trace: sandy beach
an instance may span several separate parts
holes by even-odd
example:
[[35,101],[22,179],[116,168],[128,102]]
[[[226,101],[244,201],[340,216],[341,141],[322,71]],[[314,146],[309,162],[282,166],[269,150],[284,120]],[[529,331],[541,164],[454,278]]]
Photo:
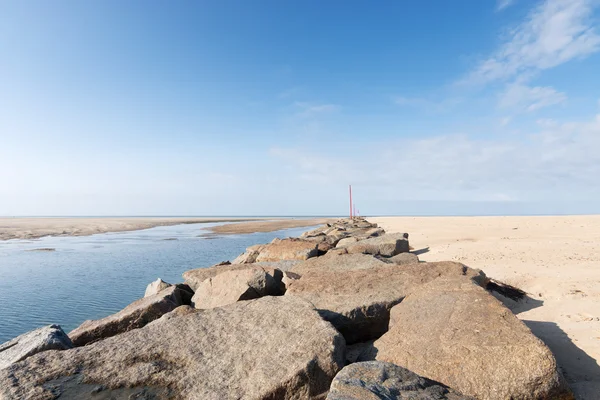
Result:
[[488,276],[525,290],[530,297],[524,303],[511,305],[518,317],[526,323],[532,331],[550,347],[576,395],[581,399],[600,399],[600,368],[597,361],[600,357],[600,215],[588,216],[516,217],[390,217],[368,218],[390,232],[409,232],[410,242],[422,261],[454,260],[484,271]]
[[191,218],[183,217],[131,217],[97,218],[53,217],[48,218],[0,217],[0,240],[19,239],[33,239],[48,236],[84,236],[101,233],[141,230],[159,226],[166,226],[183,224],[232,222],[233,223],[213,228],[213,232],[219,234],[238,234],[258,232],[269,232],[283,229],[315,225],[323,223],[327,219],[278,219],[222,217]]

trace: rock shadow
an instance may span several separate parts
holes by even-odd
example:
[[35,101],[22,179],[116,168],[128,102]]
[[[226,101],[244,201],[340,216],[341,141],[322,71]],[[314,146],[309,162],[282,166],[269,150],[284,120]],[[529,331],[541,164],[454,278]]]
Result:
[[317,310],[322,319],[331,323],[344,338],[347,345],[376,340],[389,330],[390,312],[391,308],[400,303],[404,298],[384,304],[374,304],[368,307],[355,309],[350,316],[325,309],[319,309]]
[[541,307],[544,303],[543,301],[530,297],[525,291],[492,279],[490,279],[485,288],[496,298],[499,300],[516,315],[517,314],[536,308]]
[[596,399],[599,397],[589,397],[586,393],[594,393],[600,386],[600,367],[596,359],[590,356],[577,346],[559,326],[555,322],[522,320],[533,333],[547,345],[553,353],[562,372],[578,399]]
[[412,254],[419,255],[424,254],[430,251],[428,246],[424,248],[410,251]]
[[83,377],[80,373],[72,376],[61,377],[45,383],[43,387],[50,390],[52,394],[63,400],[80,400],[84,399],[103,400],[127,400],[134,399],[157,400],[164,400],[174,398],[174,393],[169,389],[144,386],[140,387],[110,389],[100,384],[83,383]]

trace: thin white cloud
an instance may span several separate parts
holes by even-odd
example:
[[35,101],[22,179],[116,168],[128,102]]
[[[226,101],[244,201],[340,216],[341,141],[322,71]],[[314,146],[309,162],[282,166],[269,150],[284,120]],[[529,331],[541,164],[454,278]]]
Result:
[[305,90],[304,88],[297,86],[286,89],[277,95],[278,99],[288,99],[302,94]]
[[422,109],[428,112],[433,112],[437,113],[442,112],[446,112],[450,110],[454,107],[462,102],[462,98],[449,98],[439,101],[435,101],[424,98],[414,97],[409,97],[397,96],[393,98],[393,101],[396,105],[404,107],[413,107]]
[[516,137],[497,136],[480,139],[460,134],[450,134],[424,139],[407,139],[396,142],[369,143],[369,147],[379,149],[377,157],[360,157],[365,147],[365,143],[357,143],[337,154],[318,154],[315,149],[274,149],[271,153],[289,166],[289,178],[325,186],[346,182],[366,187],[387,188],[390,198],[397,200],[417,200],[456,201],[468,200],[489,201],[507,200],[528,201],[567,200],[572,199],[585,200],[600,195],[600,190],[597,186],[597,178],[600,174],[600,154],[596,150],[600,145],[600,114],[589,122],[581,123],[558,123],[551,121],[540,121],[540,130]]
[[542,118],[544,119],[539,119],[536,121],[537,125],[543,128],[555,128],[559,126],[559,125],[555,120],[547,118]]
[[513,4],[514,4],[515,0],[498,0],[497,3],[496,9],[497,11],[501,11],[510,6]]
[[336,112],[340,110],[341,106],[334,104],[319,104],[303,102],[295,102],[294,105],[298,111],[297,115],[301,117],[310,117],[323,114],[328,114]]
[[600,38],[591,20],[593,9],[596,4],[595,0],[546,0],[532,11],[524,22],[509,32],[506,39],[495,53],[483,61],[464,79],[459,83],[480,84],[511,79],[524,74],[529,75],[534,74],[538,71],[554,67],[574,59],[583,58],[598,51],[600,47]]
[[556,91],[553,87],[531,87],[518,83],[506,85],[506,90],[499,95],[498,106],[502,109],[511,109],[520,112],[531,112],[539,110],[543,108],[564,103],[567,99],[566,93]]

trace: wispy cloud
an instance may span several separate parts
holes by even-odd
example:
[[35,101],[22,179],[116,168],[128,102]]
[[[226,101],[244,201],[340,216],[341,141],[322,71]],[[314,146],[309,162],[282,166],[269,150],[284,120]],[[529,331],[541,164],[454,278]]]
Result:
[[425,98],[415,97],[409,97],[397,96],[392,99],[395,104],[399,106],[408,107],[413,107],[422,109],[428,112],[432,112],[436,113],[449,111],[454,107],[462,102],[462,98],[448,98],[443,100],[437,101],[430,100]]
[[302,94],[306,90],[302,87],[298,86],[294,86],[280,92],[277,96],[280,99],[287,99],[295,97],[293,96],[298,96]]
[[546,0],[532,11],[524,22],[509,32],[506,38],[495,53],[484,60],[459,83],[482,84],[497,81],[507,80],[522,74],[534,74],[539,71],[557,66],[573,59],[582,58],[596,52],[600,49],[600,38],[593,25],[591,19],[593,9],[596,4],[595,0]]
[[515,1],[516,0],[498,0],[497,3],[496,10],[499,11],[503,10],[508,7],[512,5]]
[[341,106],[336,104],[311,103],[305,102],[297,102],[293,104],[297,110],[297,116],[304,117],[311,117],[326,114],[330,114],[341,110]]
[[566,94],[558,91],[551,87],[530,87],[526,85],[518,83],[506,85],[506,89],[499,95],[498,106],[502,109],[510,109],[519,112],[532,112],[547,107],[563,103],[567,100]]
[[[395,142],[369,143],[371,147],[380,149],[377,157],[365,158],[356,155],[364,151],[364,143],[358,143],[338,154],[320,154],[314,149],[274,149],[270,153],[289,166],[292,174],[289,178],[302,180],[321,185],[334,185],[340,182],[352,182],[358,185],[390,188],[394,192],[389,195],[396,200],[465,200],[496,201],[501,200],[542,201],[553,195],[553,200],[568,199],[571,195],[581,198],[600,195],[600,191],[595,183],[600,172],[600,154],[595,149],[600,148],[600,114],[588,122],[559,123],[552,121],[541,121],[538,129],[525,135],[509,138],[502,136],[478,139],[462,134],[445,134],[425,139],[406,139]],[[564,189],[557,193],[556,185]]]

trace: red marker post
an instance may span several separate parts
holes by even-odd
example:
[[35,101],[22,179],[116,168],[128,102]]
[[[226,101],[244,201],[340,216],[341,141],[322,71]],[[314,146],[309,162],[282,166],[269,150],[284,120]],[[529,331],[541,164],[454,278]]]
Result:
[[351,185],[349,185],[349,189],[350,205],[350,219],[354,218],[353,217],[353,211],[352,194],[352,190]]

